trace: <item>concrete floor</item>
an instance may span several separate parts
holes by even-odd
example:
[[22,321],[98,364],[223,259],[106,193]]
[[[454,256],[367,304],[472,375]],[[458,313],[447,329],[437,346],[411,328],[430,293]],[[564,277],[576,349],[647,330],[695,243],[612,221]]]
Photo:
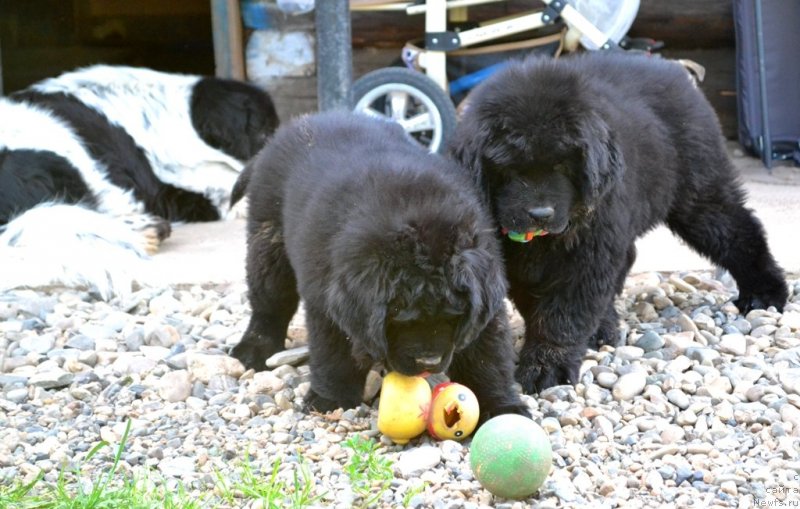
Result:
[[[176,225],[171,237],[165,241],[160,252],[151,259],[161,281],[168,283],[236,283],[244,281],[245,237],[245,221],[241,218],[212,223]],[[800,273],[800,168],[781,164],[768,171],[759,160],[743,154],[737,143],[729,142],[729,151],[748,193],[748,205],[754,210],[765,226],[772,252],[786,272],[796,274]],[[712,264],[689,249],[665,227],[659,227],[638,241],[637,246],[639,253],[632,272],[697,270],[711,268]]]
[[[786,272],[800,273],[800,168],[783,163],[775,164],[771,170],[767,170],[759,159],[745,155],[737,144],[731,142],[728,146],[732,161],[739,172],[748,195],[748,206],[753,209],[767,231],[768,241],[774,256]],[[631,272],[686,270],[708,268],[714,266],[687,247],[665,227],[659,227],[638,241],[639,256]]]

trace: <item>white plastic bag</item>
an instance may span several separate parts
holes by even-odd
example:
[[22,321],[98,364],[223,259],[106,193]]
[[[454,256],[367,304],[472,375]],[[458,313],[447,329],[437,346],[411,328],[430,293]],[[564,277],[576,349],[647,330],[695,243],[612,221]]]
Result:
[[[569,0],[573,7],[612,41],[617,44],[625,35],[630,28],[638,12],[640,0]],[[590,50],[598,49],[597,45],[593,44],[587,37],[582,36],[580,42],[584,47]]]
[[277,0],[278,8],[285,13],[294,15],[308,13],[314,9],[315,0]]

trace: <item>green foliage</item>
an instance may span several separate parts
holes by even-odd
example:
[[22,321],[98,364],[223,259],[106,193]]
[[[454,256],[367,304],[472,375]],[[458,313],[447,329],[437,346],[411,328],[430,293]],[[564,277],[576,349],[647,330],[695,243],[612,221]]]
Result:
[[408,489],[403,498],[403,505],[407,507],[411,504],[411,499],[416,495],[423,492],[426,486],[426,483],[421,483],[417,485]]
[[0,509],[12,508],[27,509],[36,509],[40,507],[46,507],[46,500],[40,497],[31,494],[34,487],[45,475],[41,471],[37,477],[27,484],[17,483],[13,486],[0,486]]
[[313,496],[314,482],[307,464],[302,460],[299,466],[300,476],[296,469],[292,471],[293,483],[290,485],[279,479],[279,473],[282,462],[280,458],[274,461],[269,476],[265,479],[254,472],[247,453],[244,460],[240,466],[240,478],[231,487],[220,472],[216,471],[217,481],[217,488],[223,500],[235,507],[237,497],[260,501],[264,509],[304,508],[311,505],[321,499],[324,494]]
[[[147,476],[135,478],[119,472],[119,465],[129,434],[131,425],[129,421],[114,455],[111,467],[88,486],[70,479],[80,479],[81,470],[80,466],[69,475],[62,469],[55,484],[46,484],[43,472],[27,484],[16,483],[11,486],[0,485],[0,509],[206,509],[226,507],[241,507],[248,500],[260,500],[264,509],[304,508],[314,504],[325,495],[313,495],[315,485],[309,467],[303,460],[293,472],[293,483],[287,483],[279,479],[278,473],[282,463],[280,459],[274,461],[270,474],[265,477],[254,471],[247,455],[239,467],[239,478],[230,486],[220,472],[216,470],[217,482],[215,488],[218,497],[198,496],[187,493],[183,485],[179,483],[176,490],[169,490],[163,482],[155,482]],[[89,451],[84,461],[89,461],[110,444],[102,441]]]
[[393,478],[392,462],[378,451],[378,445],[375,441],[365,438],[360,435],[353,435],[343,443],[344,447],[351,449],[354,453],[343,469],[349,477],[353,491],[361,500],[361,507],[368,507],[380,500],[383,494],[389,487]]

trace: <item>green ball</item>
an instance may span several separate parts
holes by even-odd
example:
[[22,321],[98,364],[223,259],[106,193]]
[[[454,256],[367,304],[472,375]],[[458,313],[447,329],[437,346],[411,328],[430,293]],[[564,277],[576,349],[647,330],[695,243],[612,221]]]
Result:
[[472,439],[470,450],[470,464],[474,475],[481,485],[494,495],[509,499],[522,499],[534,494],[543,484],[549,473],[552,463],[552,447],[547,433],[531,419],[515,414],[506,414],[492,418],[482,425]]

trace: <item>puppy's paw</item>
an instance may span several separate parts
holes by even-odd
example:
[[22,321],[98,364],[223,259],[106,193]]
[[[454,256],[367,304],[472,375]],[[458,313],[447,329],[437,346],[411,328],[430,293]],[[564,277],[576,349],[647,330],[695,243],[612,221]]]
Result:
[[[515,373],[515,378],[521,385],[525,393],[530,394],[538,393],[550,387],[565,384],[575,384],[579,376],[580,360],[585,350],[575,346],[571,348],[553,347],[542,345],[535,345],[532,349],[520,355],[520,362]],[[575,353],[580,349],[580,354]]]
[[133,231],[141,235],[141,247],[150,255],[155,254],[158,250],[162,242],[171,235],[171,226],[169,221],[158,216],[147,214],[134,214],[121,217],[122,221]]
[[739,310],[741,315],[745,315],[750,311],[754,309],[765,309],[773,305],[781,313],[788,299],[788,288],[782,283],[774,289],[768,292],[750,292],[741,290],[738,298],[732,302]]
[[248,369],[253,369],[258,372],[266,370],[266,360],[276,352],[264,347],[267,343],[260,338],[245,333],[241,341],[231,350],[230,355],[238,360]]
[[616,324],[611,324],[603,323],[600,327],[590,338],[588,344],[590,348],[598,349],[605,345],[616,346],[619,342],[619,330]]
[[322,413],[330,412],[340,408],[345,409],[355,408],[361,404],[360,398],[345,398],[329,399],[321,395],[311,387],[305,397],[303,407],[306,412],[315,411]]
[[570,384],[576,383],[577,379],[579,366],[571,366],[557,365],[555,366],[519,366],[516,371],[515,376],[526,394],[537,394],[546,389],[557,385]]
[[142,229],[141,233],[143,237],[143,243],[145,251],[149,254],[152,255],[156,253],[160,247],[162,241],[169,237],[171,233],[171,228],[170,223],[165,220],[160,220],[158,223],[149,225]]
[[619,320],[618,315],[612,303],[606,313],[603,317],[597,330],[589,339],[588,344],[589,348],[598,349],[604,345],[616,346],[620,341],[620,337]]

